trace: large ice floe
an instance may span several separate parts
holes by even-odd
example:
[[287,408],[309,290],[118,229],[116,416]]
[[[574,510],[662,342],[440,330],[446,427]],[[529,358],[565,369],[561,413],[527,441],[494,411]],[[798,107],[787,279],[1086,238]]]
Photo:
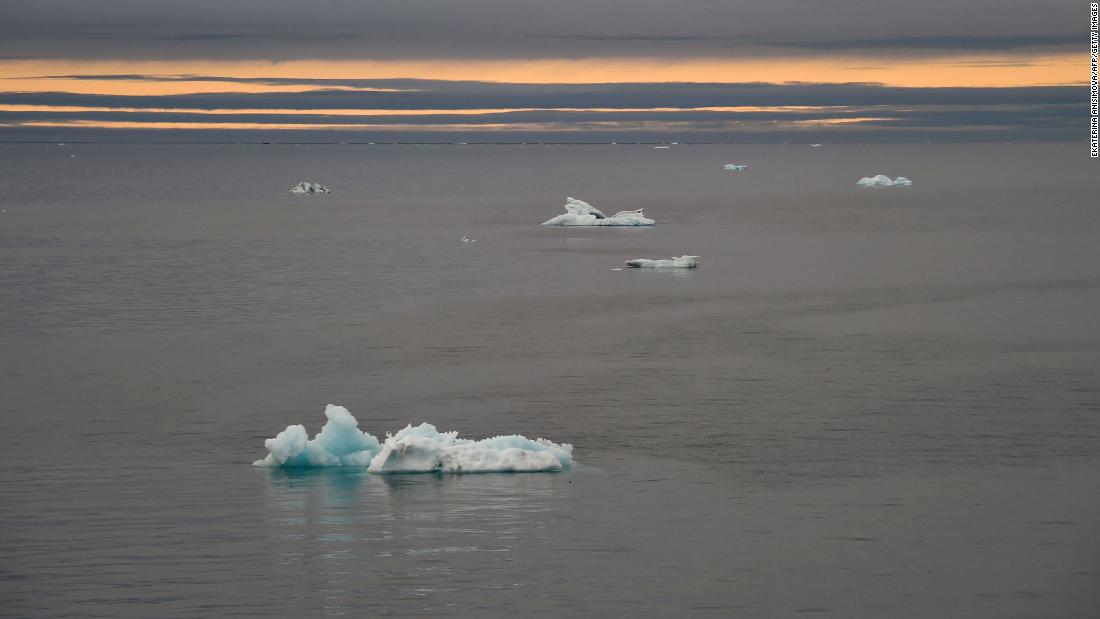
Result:
[[307,194],[330,193],[331,191],[329,188],[319,183],[313,182],[302,181],[290,189],[290,193],[299,194]]
[[329,404],[324,411],[327,421],[320,431],[310,440],[303,425],[292,425],[263,444],[269,453],[266,457],[253,463],[257,467],[366,467],[370,473],[428,473],[553,472],[568,469],[572,463],[572,445],[565,443],[558,444],[542,438],[532,440],[519,435],[499,436],[480,440],[460,439],[456,431],[440,432],[431,424],[409,425],[380,443],[377,438],[359,429],[357,421],[345,407]]
[[749,166],[744,164],[728,163],[723,166],[723,170],[732,171],[742,171],[748,169]]
[[697,256],[685,255],[668,259],[651,259],[641,258],[626,260],[625,265],[632,268],[697,268]]
[[655,224],[654,220],[646,218],[641,209],[629,211],[621,211],[612,216],[608,217],[598,209],[583,201],[568,197],[564,206],[566,213],[558,215],[543,223],[542,226],[650,226]]
[[868,187],[881,187],[904,186],[908,186],[912,185],[912,181],[905,177],[899,176],[895,179],[891,180],[888,176],[879,174],[873,177],[864,177],[857,182],[857,186]]

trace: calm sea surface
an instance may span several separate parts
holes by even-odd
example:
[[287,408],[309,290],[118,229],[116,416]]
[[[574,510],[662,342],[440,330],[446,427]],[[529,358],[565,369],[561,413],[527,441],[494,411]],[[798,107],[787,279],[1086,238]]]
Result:
[[[0,144],[0,610],[4,617],[161,617],[442,615],[579,616],[1083,617],[1100,613],[1100,178],[1083,145],[863,145],[681,146],[55,145]],[[473,438],[514,433],[574,444],[577,466],[562,474],[376,477],[357,470],[275,471],[251,468],[266,439],[294,422],[318,431],[329,402],[346,406],[377,437],[424,420]],[[537,224],[560,212],[567,195],[611,211],[641,208],[659,223],[652,229],[548,229]],[[627,258],[663,258],[686,253],[702,256],[696,270],[616,271]],[[879,173],[914,179],[910,188],[859,189],[858,178]],[[301,179],[327,184],[330,196],[293,196],[286,191]],[[721,170],[729,162],[749,164],[743,173]]]

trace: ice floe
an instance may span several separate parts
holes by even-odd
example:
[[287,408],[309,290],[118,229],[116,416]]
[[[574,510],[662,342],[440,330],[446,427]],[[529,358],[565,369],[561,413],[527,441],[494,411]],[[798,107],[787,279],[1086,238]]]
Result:
[[633,268],[696,268],[698,256],[683,255],[679,257],[674,257],[670,259],[650,259],[642,258],[632,259],[625,261],[625,266]]
[[873,177],[864,177],[857,182],[857,186],[868,187],[881,187],[904,186],[908,186],[912,185],[912,181],[906,177],[900,176],[892,180],[886,175],[879,174]]
[[748,169],[749,166],[744,164],[728,163],[723,166],[723,170],[732,171],[740,171]]
[[554,217],[542,224],[544,226],[648,226],[656,224],[654,220],[646,218],[641,209],[626,211],[621,211],[610,217],[606,216],[602,211],[583,201],[568,197],[564,207],[567,212]]
[[301,181],[290,190],[290,193],[299,194],[307,194],[328,193],[332,192],[329,188],[319,183],[313,182]]
[[499,436],[478,440],[459,438],[457,431],[439,432],[432,424],[409,425],[381,443],[373,436],[358,429],[357,421],[346,408],[329,404],[324,412],[328,420],[319,432],[310,440],[303,425],[293,425],[263,443],[269,454],[252,465],[258,467],[366,467],[370,473],[422,473],[553,472],[568,469],[572,463],[572,445],[539,438],[534,440],[518,435]]

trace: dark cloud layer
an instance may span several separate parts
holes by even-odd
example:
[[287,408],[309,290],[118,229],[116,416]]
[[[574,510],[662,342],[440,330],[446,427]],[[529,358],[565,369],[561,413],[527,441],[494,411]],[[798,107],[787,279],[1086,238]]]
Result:
[[[298,92],[252,93],[230,92],[150,96],[81,94],[65,92],[0,92],[0,104],[156,108],[223,109],[270,108],[300,110],[323,109],[444,109],[575,108],[616,108],[769,106],[978,105],[991,106],[1007,104],[1077,104],[1084,100],[1086,87],[1067,86],[982,88],[944,87],[889,87],[873,84],[783,84],[753,83],[731,84],[685,83],[543,84],[512,84],[489,82],[460,82],[436,80],[272,80],[260,78],[242,81],[283,85],[297,84],[394,89],[390,92],[322,88]],[[208,79],[192,75],[193,80]]]
[[1087,39],[1087,4],[1071,0],[1028,2],[1017,0],[922,1],[902,0],[769,1],[657,0],[471,0],[444,2],[429,0],[193,0],[184,3],[160,0],[0,0],[0,58],[219,59],[348,59],[653,57],[745,57],[787,53],[889,53],[897,55],[1027,49],[1071,49]]

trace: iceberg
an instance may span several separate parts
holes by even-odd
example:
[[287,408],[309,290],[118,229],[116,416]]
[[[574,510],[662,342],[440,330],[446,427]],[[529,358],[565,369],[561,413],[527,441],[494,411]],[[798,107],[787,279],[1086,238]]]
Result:
[[290,193],[299,194],[306,194],[329,193],[332,191],[325,186],[315,182],[301,181],[290,190]]
[[864,177],[857,182],[857,186],[868,187],[881,187],[904,186],[912,186],[912,181],[906,177],[900,176],[893,180],[885,175],[880,174],[873,177]]
[[532,440],[520,435],[499,436],[478,440],[459,438],[457,431],[439,432],[432,424],[409,425],[381,443],[373,436],[358,429],[357,421],[345,407],[329,404],[324,411],[327,421],[320,431],[310,440],[303,425],[291,425],[275,437],[265,440],[264,445],[269,452],[265,458],[253,462],[254,467],[361,467],[378,474],[409,473],[555,472],[569,469],[572,463],[572,445],[565,443],[560,444],[541,438]]
[[633,268],[697,268],[697,256],[685,255],[668,259],[654,259],[638,258],[625,261],[625,266]]
[[369,466],[371,459],[381,451],[381,445],[375,437],[359,430],[357,421],[345,407],[329,404],[324,413],[328,421],[311,441],[303,425],[291,425],[275,437],[265,440],[264,445],[269,453],[264,459],[255,461],[252,466],[263,467],[308,467]]
[[583,201],[568,197],[564,206],[566,213],[558,215],[543,223],[542,226],[649,226],[654,225],[655,221],[644,216],[642,209],[627,211],[621,211],[610,217],[606,216],[602,211]]
[[742,164],[728,163],[723,166],[723,169],[729,171],[739,171],[743,170],[748,169],[749,165]]

